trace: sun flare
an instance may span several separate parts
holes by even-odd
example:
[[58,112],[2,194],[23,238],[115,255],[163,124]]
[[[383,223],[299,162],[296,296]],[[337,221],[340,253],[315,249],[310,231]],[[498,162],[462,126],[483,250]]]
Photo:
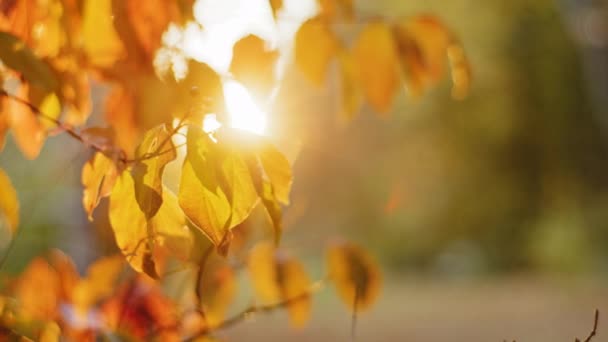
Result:
[[231,127],[248,131],[260,135],[265,133],[267,121],[267,113],[260,109],[247,89],[241,83],[231,80],[224,82],[223,87],[227,110],[230,120]]

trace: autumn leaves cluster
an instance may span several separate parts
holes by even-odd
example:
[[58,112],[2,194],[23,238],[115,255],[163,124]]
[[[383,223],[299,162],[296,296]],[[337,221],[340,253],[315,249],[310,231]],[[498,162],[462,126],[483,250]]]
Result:
[[[456,98],[463,98],[468,92],[471,80],[471,70],[463,49],[456,35],[436,17],[432,15],[422,15],[399,18],[389,21],[382,18],[365,18],[359,21],[352,6],[352,1],[343,0],[339,1],[320,1],[321,11],[317,16],[305,22],[298,31],[295,38],[295,62],[313,84],[321,85],[325,83],[329,67],[333,60],[337,61],[341,84],[342,112],[349,119],[358,112],[362,104],[366,101],[377,113],[386,114],[391,110],[396,96],[404,89],[410,97],[417,98],[436,85],[446,76],[449,67],[453,84],[452,95]],[[344,34],[344,25],[361,28],[349,30]],[[356,32],[354,39],[352,30]]]
[[[188,58],[162,40],[170,25],[180,26],[193,21],[192,0],[119,1],[115,0],[23,0],[2,2],[0,9],[0,49],[2,89],[0,93],[0,150],[9,131],[26,158],[37,158],[46,137],[64,132],[93,152],[82,169],[83,207],[91,221],[98,215],[107,215],[120,255],[97,260],[81,278],[68,258],[59,252],[35,260],[11,286],[12,295],[0,298],[0,324],[15,334],[23,322],[42,322],[31,336],[52,338],[60,333],[78,339],[116,331],[143,339],[151,336],[206,336],[242,316],[226,319],[236,289],[235,272],[227,257],[238,255],[247,269],[260,304],[246,309],[242,315],[286,307],[294,326],[305,324],[310,314],[310,296],[323,282],[333,282],[341,299],[355,312],[370,307],[379,293],[380,276],[376,265],[365,251],[347,242],[332,244],[327,251],[327,276],[313,282],[298,259],[278,247],[282,232],[282,208],[288,205],[293,176],[290,162],[268,138],[224,127],[209,133],[202,126],[204,116],[214,113],[226,124],[222,81],[227,77],[241,83],[258,97],[267,98],[275,85],[274,72],[279,54],[254,34],[235,43],[229,75],[221,75],[207,64]],[[362,20],[352,42],[337,33],[337,26],[360,21],[351,0],[319,0],[320,14],[302,24],[294,39],[294,63],[313,84],[324,85],[332,62],[338,63],[344,114],[351,118],[365,102],[378,112],[387,113],[402,86],[415,98],[437,84],[446,74],[449,63],[456,97],[466,94],[471,74],[463,50],[453,33],[434,16],[418,16],[390,21],[375,18]],[[6,174],[0,169],[0,226],[14,235],[18,233],[19,217],[18,195]],[[177,268],[190,272],[191,299],[182,307],[161,292],[157,281]],[[247,223],[255,209],[261,211],[273,236],[269,242],[248,243]],[[91,111],[91,88],[94,83],[105,88],[104,127],[85,126]],[[182,161],[178,185],[170,188],[163,178],[167,164]],[[281,15],[282,1],[271,0],[268,4],[276,17]],[[124,277],[124,262],[137,272],[148,276]],[[48,283],[51,289],[43,294],[34,290],[31,283]],[[186,74],[177,74],[174,57],[185,61]],[[107,212],[95,212],[101,201],[108,201]]]

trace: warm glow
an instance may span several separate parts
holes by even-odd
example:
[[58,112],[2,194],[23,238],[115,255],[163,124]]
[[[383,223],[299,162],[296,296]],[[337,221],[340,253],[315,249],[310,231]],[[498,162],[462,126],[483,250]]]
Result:
[[231,127],[248,131],[260,135],[264,133],[266,126],[267,114],[259,108],[246,88],[238,82],[230,80],[225,82],[223,86],[224,94],[228,113],[230,117],[230,123]]
[[[232,57],[232,48],[237,41],[248,34],[252,33],[267,41],[272,47],[281,51],[281,57],[288,56],[296,30],[302,22],[316,13],[316,0],[288,0],[284,2],[283,12],[277,23],[273,17],[268,0],[196,0],[193,10],[196,22],[191,22],[182,27],[171,25],[163,36],[163,45],[155,59],[155,67],[161,74],[171,70],[177,79],[182,79],[187,73],[187,57],[206,63],[222,75],[228,75],[223,82],[224,96],[231,127],[248,131],[261,135],[265,133],[268,115],[259,105],[268,103],[268,99],[253,98],[248,90],[240,83],[230,78],[229,68]],[[202,128],[208,132],[216,131],[221,125],[213,113],[205,117]],[[275,78],[280,80],[282,71],[279,67]]]

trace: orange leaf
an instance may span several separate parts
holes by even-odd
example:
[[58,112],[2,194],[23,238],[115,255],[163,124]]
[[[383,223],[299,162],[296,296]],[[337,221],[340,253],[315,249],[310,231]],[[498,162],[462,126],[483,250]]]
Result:
[[328,66],[331,60],[336,54],[337,42],[333,34],[330,30],[326,22],[319,18],[313,18],[303,23],[297,32],[295,38],[295,62],[307,77],[310,81],[319,86],[323,84],[325,80]]
[[[54,269],[44,259],[39,257],[33,260],[19,278],[15,291],[15,295],[20,304],[19,307],[22,315],[30,319],[45,320],[53,320],[58,316],[59,302],[60,281],[58,276]],[[44,284],[44,290],[41,291],[40,285]]]
[[395,96],[399,88],[400,84],[398,51],[390,29],[384,22],[376,21],[366,25],[354,44],[353,53],[358,69],[358,73],[363,91],[367,100],[376,111],[382,113],[387,113],[391,108]]
[[19,204],[17,194],[7,174],[0,168],[0,189],[3,189],[0,192],[0,225],[5,221],[12,236],[14,236],[17,230],[19,223]]

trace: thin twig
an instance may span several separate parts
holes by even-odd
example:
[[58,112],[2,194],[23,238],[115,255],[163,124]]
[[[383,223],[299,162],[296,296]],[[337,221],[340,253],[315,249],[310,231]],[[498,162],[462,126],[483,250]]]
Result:
[[313,284],[306,292],[291,298],[273,304],[265,305],[254,305],[249,307],[232,317],[225,320],[214,326],[205,326],[196,334],[183,340],[183,342],[189,342],[194,341],[198,338],[206,336],[221,330],[226,329],[244,321],[254,314],[261,313],[269,313],[282,308],[289,306],[289,305],[308,298],[313,294],[322,288],[326,280],[322,279]]
[[[594,319],[594,323],[592,331],[590,332],[588,336],[584,341],[585,342],[590,342],[597,333],[597,329],[599,320],[599,311],[597,308],[595,311]],[[576,342],[580,342],[580,341],[577,337],[575,340]]]
[[354,297],[353,308],[351,324],[351,342],[355,342],[356,338],[356,334],[357,316],[357,305],[359,300],[360,290],[358,285],[356,286],[355,287],[355,293]]

